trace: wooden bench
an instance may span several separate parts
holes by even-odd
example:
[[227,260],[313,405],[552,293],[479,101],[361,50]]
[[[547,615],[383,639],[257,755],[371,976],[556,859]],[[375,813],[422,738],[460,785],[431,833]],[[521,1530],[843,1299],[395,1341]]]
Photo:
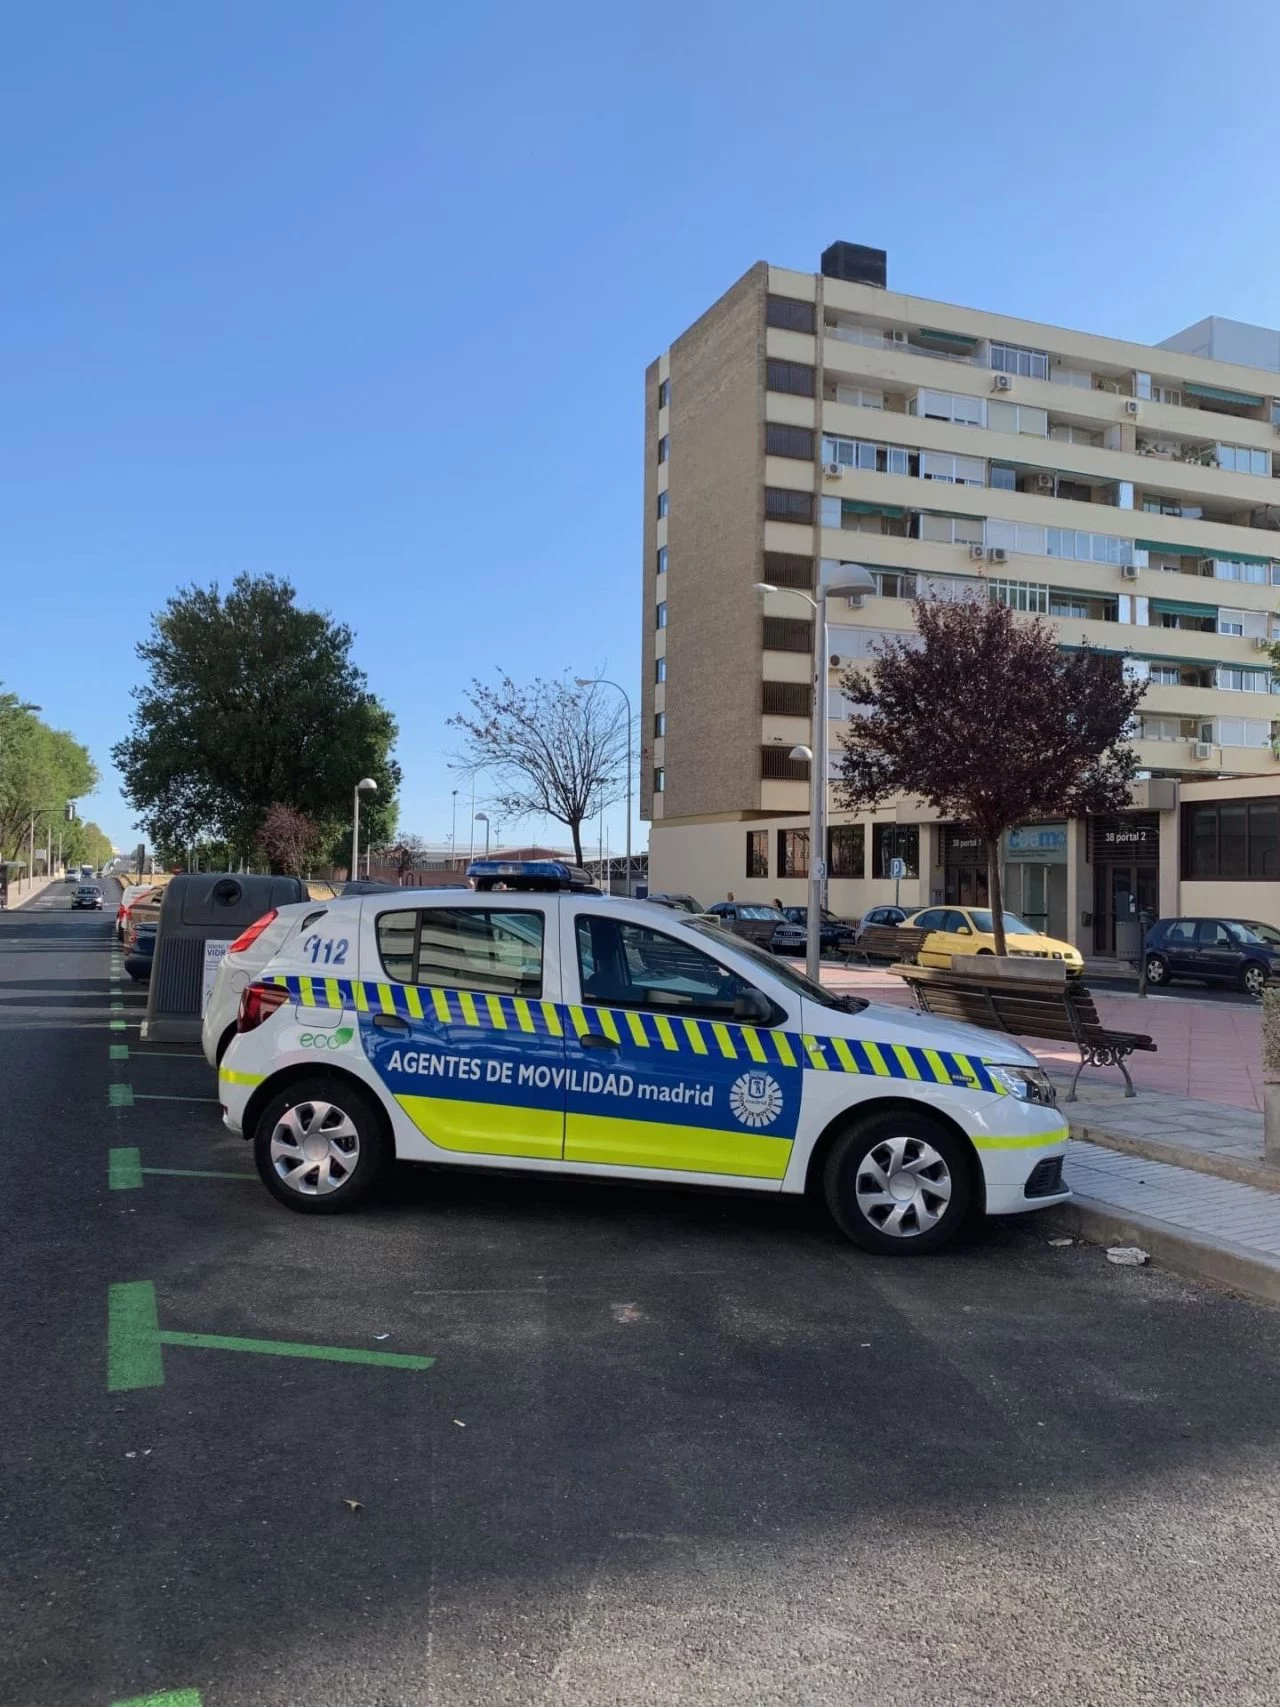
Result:
[[1085,1065],[1118,1067],[1124,1077],[1126,1098],[1136,1095],[1125,1060],[1135,1051],[1154,1052],[1157,1046],[1149,1035],[1109,1030],[1101,1024],[1092,993],[1077,979],[1026,976],[1008,977],[995,970],[944,970],[903,964],[892,968],[910,987],[918,1008],[941,1017],[1011,1034],[1074,1043],[1081,1056],[1065,1101],[1076,1101],[1076,1085]]
[[914,962],[921,946],[930,932],[924,929],[902,925],[882,925],[874,924],[866,927],[856,945],[846,952],[844,963],[848,967],[857,956],[869,965],[873,958],[894,962]]

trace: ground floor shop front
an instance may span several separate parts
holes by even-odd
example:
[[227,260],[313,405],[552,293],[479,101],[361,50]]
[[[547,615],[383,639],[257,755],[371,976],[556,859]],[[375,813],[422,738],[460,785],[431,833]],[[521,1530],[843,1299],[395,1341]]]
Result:
[[[1146,920],[1182,915],[1259,919],[1280,926],[1280,776],[1187,783],[1157,778],[1135,785],[1131,810],[1106,817],[1050,820],[1013,829],[1001,841],[1001,879],[1006,909],[1092,956],[1137,956]],[[970,827],[942,820],[915,803],[902,803],[874,814],[833,814],[825,852],[828,905],[836,914],[857,918],[873,906],[896,903],[909,910],[931,904],[988,905],[986,854]],[[727,897],[805,905],[809,870],[809,831],[804,816],[655,822],[650,838],[650,879],[652,890],[692,894],[705,904]]]

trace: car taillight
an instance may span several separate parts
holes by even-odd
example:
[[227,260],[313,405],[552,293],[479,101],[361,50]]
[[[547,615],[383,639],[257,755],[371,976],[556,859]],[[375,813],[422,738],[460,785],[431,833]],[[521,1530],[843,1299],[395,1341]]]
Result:
[[241,995],[237,1020],[237,1033],[246,1033],[258,1027],[277,1009],[288,1001],[288,993],[284,987],[255,982],[248,985]]
[[255,921],[238,937],[230,945],[227,952],[233,954],[243,952],[249,948],[277,917],[278,909],[271,909]]

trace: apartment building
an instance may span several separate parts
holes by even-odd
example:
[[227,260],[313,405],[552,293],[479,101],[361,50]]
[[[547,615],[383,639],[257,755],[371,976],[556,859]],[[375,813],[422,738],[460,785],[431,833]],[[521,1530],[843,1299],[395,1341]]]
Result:
[[[1133,735],[1141,776],[1131,811],[1112,820],[1024,826],[1004,849],[1007,903],[1091,952],[1113,952],[1139,907],[1166,913],[1200,908],[1280,920],[1280,764],[1274,751],[1270,642],[1280,634],[1280,333],[1212,317],[1152,347],[903,295],[887,288],[885,252],[837,242],[812,274],[756,263],[646,371],[642,811],[651,821],[651,882],[658,889],[803,900],[808,866],[808,764],[790,753],[809,739],[816,667],[832,671],[830,751],[840,753],[840,674],[887,636],[912,631],[912,598],[986,597],[1047,619],[1067,647],[1085,642],[1125,656],[1125,668],[1149,684]],[[833,806],[826,858],[832,908],[852,914],[899,894],[904,904],[985,899],[985,877],[974,836],[910,801],[854,818]],[[828,645],[816,653],[811,595],[821,566],[853,563],[871,571],[875,594],[831,606]],[[1214,842],[1188,816],[1200,796],[1214,802]]]

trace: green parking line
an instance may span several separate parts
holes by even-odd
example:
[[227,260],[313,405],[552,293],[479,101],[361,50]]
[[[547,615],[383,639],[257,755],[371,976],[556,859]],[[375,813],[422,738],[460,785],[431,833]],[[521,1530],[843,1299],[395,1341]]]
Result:
[[116,1392],[163,1385],[164,1373],[154,1288],[151,1282],[114,1284],[109,1288],[107,1378],[108,1392]]
[[113,1061],[122,1060],[127,1060],[129,1056],[129,1050],[127,1044],[111,1044],[109,1047],[109,1059]]
[[124,1005],[121,999],[110,1002],[110,1010],[113,1011],[122,1010]]
[[209,1103],[217,1105],[219,1099],[196,1095],[173,1095],[146,1093],[136,1093],[131,1100],[159,1100],[193,1102]]
[[114,1083],[108,1086],[108,1107],[125,1107],[132,1106],[134,1099],[132,1088],[128,1083]]
[[109,1029],[113,1031],[124,1031],[126,1028],[126,1021],[115,1019],[109,1020]]
[[172,1346],[253,1353],[359,1365],[420,1371],[433,1367],[434,1357],[230,1336],[190,1333],[159,1329],[154,1285],[149,1282],[119,1283],[109,1287],[107,1382],[110,1393],[164,1385],[163,1346]]
[[189,1689],[173,1691],[164,1691],[115,1703],[112,1707],[202,1707],[202,1698],[199,1690]]
[[154,1175],[170,1177],[198,1178],[246,1181],[256,1181],[259,1175],[242,1170],[238,1171],[196,1170],[147,1167],[142,1169],[143,1175]]
[[143,1182],[140,1160],[140,1151],[136,1148],[111,1148],[109,1152],[109,1190],[140,1189]]

